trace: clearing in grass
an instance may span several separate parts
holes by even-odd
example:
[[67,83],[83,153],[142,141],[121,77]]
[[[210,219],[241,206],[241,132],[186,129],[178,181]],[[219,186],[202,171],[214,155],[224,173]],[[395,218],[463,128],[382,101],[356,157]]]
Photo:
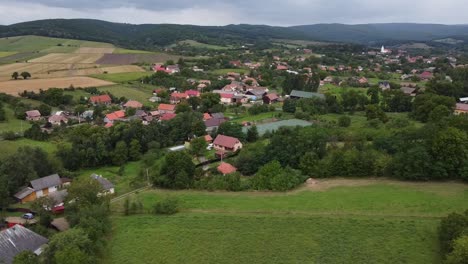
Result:
[[100,74],[92,75],[91,77],[113,82],[118,83],[125,83],[133,81],[136,81],[144,77],[154,74],[154,72],[126,72],[124,73],[116,73]]

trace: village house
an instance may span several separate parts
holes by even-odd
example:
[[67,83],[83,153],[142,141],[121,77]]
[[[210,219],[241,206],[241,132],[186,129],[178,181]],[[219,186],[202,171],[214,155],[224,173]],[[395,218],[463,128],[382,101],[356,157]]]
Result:
[[130,100],[123,105],[126,108],[130,108],[139,109],[143,107],[143,104],[137,101],[133,100]]
[[158,107],[158,111],[160,115],[166,114],[167,113],[171,114],[175,114],[175,110],[176,106],[175,105],[167,104],[160,104]]
[[107,123],[112,123],[117,120],[125,118],[125,111],[121,110],[116,111],[105,115],[104,122]]
[[429,80],[433,78],[433,73],[432,73],[428,71],[425,71],[419,75],[420,79],[423,80]]
[[225,162],[223,162],[217,167],[217,171],[224,175],[226,175],[231,174],[237,171],[237,168],[230,164]]
[[417,88],[404,86],[399,89],[405,94],[411,96],[416,96],[416,92]]
[[26,112],[26,120],[31,121],[39,121],[41,118],[41,113],[37,110],[31,110]]
[[226,122],[226,120],[223,115],[222,117],[211,117],[211,118],[204,121],[204,123],[206,127],[206,132],[209,133],[214,132],[212,131],[217,130],[222,123]]
[[189,98],[189,96],[185,93],[186,92],[182,93],[175,92],[170,95],[170,103],[173,104],[178,104],[185,100]]
[[92,96],[91,96],[89,100],[91,104],[96,105],[101,104],[108,105],[112,103],[112,101],[111,97],[107,94],[102,94],[104,95]]
[[98,194],[101,195],[114,194],[115,192],[114,185],[107,179],[99,175],[93,173],[91,176],[91,178],[95,180],[101,185],[102,189],[102,191]]
[[233,103],[233,99],[235,95],[234,93],[221,93],[220,96],[220,101],[222,104],[231,105]]
[[214,148],[218,151],[225,152],[235,152],[241,149],[242,149],[243,146],[239,139],[233,137],[222,135],[218,135],[215,139],[213,143]]
[[282,65],[277,65],[276,70],[285,71],[289,69],[288,66]]
[[200,95],[201,95],[199,91],[195,90],[188,90],[184,93],[190,98],[191,97],[200,97]]
[[14,257],[24,251],[30,251],[37,255],[41,255],[43,251],[45,246],[48,242],[48,239],[32,231],[21,225],[16,225],[0,232],[0,263],[10,264],[13,263]]
[[273,93],[270,93],[263,96],[263,103],[266,104],[272,104],[278,102],[279,98],[277,94]]
[[361,77],[358,81],[359,84],[364,85],[368,84],[368,79],[364,77]]
[[468,104],[461,103],[457,103],[455,109],[454,114],[457,115],[464,114],[468,114]]
[[168,121],[176,117],[177,115],[174,113],[166,113],[162,114],[159,120],[162,121]]
[[238,60],[234,60],[236,61],[230,61],[229,64],[235,67],[240,67],[242,66],[242,62]]
[[47,196],[51,193],[56,192],[62,183],[60,178],[58,174],[54,174],[52,175],[37,179],[31,181],[28,187],[24,188],[13,196],[17,199],[17,200],[22,203],[33,201],[41,197]]
[[391,89],[390,83],[387,81],[382,81],[380,82],[379,83],[379,88],[383,91]]
[[66,123],[68,122],[68,118],[61,112],[58,112],[53,115],[52,115],[48,118],[48,122],[53,125],[61,125],[63,123],[67,124]]

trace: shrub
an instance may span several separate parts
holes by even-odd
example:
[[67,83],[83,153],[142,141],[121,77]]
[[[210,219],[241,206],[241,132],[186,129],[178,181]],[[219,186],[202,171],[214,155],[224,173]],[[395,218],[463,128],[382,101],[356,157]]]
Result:
[[153,208],[155,214],[166,215],[171,215],[177,213],[179,210],[179,202],[176,198],[166,197],[160,201],[155,204]]
[[351,118],[347,116],[343,115],[344,116],[340,116],[338,120],[338,125],[341,127],[349,127],[351,124]]

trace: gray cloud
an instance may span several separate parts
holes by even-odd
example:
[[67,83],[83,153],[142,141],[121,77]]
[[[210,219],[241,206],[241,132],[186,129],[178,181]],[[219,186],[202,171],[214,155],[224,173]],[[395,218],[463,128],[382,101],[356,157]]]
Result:
[[206,25],[220,25],[246,23],[253,24],[286,25],[294,25],[320,23],[345,23],[410,22],[454,24],[463,24],[468,23],[464,10],[464,0],[400,0],[386,1],[364,0],[240,0],[237,1],[227,0],[210,1],[206,0],[191,1],[187,0],[138,0],[130,2],[123,0],[82,0],[78,1],[58,0],[17,0],[13,1],[0,0],[0,24],[8,24],[39,19],[52,18],[93,18],[119,22],[136,23],[172,23]]

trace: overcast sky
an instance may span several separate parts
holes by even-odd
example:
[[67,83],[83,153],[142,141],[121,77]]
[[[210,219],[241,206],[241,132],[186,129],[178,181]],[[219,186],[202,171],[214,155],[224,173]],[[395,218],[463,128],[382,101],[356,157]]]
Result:
[[147,23],[166,23],[208,25],[221,25],[247,23],[285,26],[321,23],[344,23],[351,24],[385,22],[406,22],[456,24],[468,24],[468,18],[466,14],[466,0],[348,0],[221,0],[217,1],[203,0],[194,1],[186,0],[136,0],[130,1],[118,0],[0,0],[0,24],[5,25],[26,21],[51,18],[90,18],[118,22],[138,24]]

